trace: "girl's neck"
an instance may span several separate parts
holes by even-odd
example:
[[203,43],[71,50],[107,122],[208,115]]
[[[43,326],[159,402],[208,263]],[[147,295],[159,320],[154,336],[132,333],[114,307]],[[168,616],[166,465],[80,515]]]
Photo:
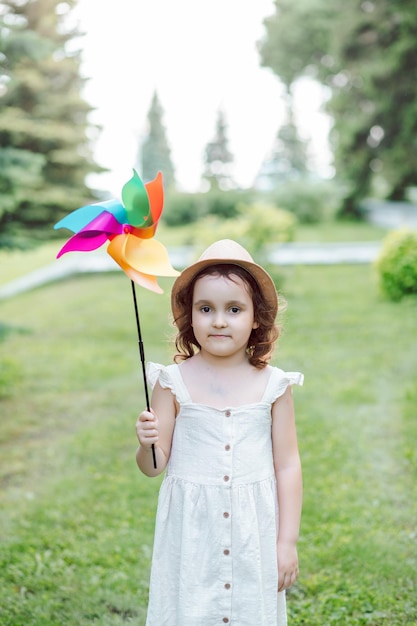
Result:
[[220,370],[224,371],[229,369],[233,369],[235,370],[241,368],[252,367],[249,362],[248,357],[246,353],[239,353],[225,357],[221,357],[208,353],[205,351],[201,351],[193,358],[201,365],[213,370]]
[[228,357],[224,359],[202,353],[198,354],[182,362],[180,366],[183,378],[193,402],[221,409],[227,406],[240,406],[259,402],[263,396],[269,374],[268,367],[260,370],[251,365],[247,358],[238,358]]

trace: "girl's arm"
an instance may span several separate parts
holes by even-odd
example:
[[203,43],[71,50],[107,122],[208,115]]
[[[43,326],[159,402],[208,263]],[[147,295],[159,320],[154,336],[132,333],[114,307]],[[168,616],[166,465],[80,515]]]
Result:
[[277,542],[278,574],[279,572],[278,590],[281,591],[291,586],[298,577],[298,558],[296,545],[298,540],[301,516],[302,500],[302,475],[300,458],[298,448],[293,401],[291,387],[288,387],[284,394],[272,406],[272,434],[273,452],[277,487],[279,514],[279,528]]
[[[156,383],[152,395],[151,412],[144,411],[140,414],[136,423],[136,432],[140,445],[136,453],[136,461],[139,468],[146,475],[152,477],[161,474],[164,470],[168,462],[170,454],[176,414],[176,409],[175,400],[171,390],[162,388],[159,383]],[[155,470],[153,463],[152,443],[155,447],[155,451],[157,467]]]

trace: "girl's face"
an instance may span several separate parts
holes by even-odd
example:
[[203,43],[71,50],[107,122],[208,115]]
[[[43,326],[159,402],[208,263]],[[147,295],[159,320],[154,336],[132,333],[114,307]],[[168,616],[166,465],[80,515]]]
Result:
[[239,353],[245,355],[248,342],[252,330],[258,326],[254,318],[254,311],[252,298],[245,283],[240,277],[233,274],[230,278],[216,274],[214,275],[205,275],[197,280],[194,287],[192,307],[192,324],[195,337],[200,345],[202,350],[214,356],[225,357],[233,356]]

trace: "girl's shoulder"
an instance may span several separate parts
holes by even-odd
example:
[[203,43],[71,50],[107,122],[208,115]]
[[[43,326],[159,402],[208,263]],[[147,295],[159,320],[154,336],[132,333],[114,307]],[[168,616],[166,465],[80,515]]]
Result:
[[158,363],[152,362],[148,362],[146,368],[146,376],[148,381],[153,389],[157,382],[164,388],[168,388],[172,389],[174,382],[174,370],[177,366],[173,364],[166,366]]
[[285,393],[285,392],[289,386],[297,385],[302,386],[304,381],[304,375],[300,372],[288,372],[278,367],[268,365],[269,378],[265,393],[264,400],[272,403]]

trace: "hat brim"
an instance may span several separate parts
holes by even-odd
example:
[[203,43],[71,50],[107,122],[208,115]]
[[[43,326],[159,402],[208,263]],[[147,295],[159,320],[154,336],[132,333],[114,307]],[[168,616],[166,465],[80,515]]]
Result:
[[236,260],[221,258],[211,258],[203,260],[197,262],[184,269],[176,279],[172,287],[171,296],[171,305],[174,321],[180,318],[184,313],[177,300],[177,294],[189,284],[200,272],[208,267],[216,265],[232,265],[244,268],[256,280],[263,295],[275,317],[278,311],[278,297],[275,285],[271,276],[262,267],[255,263],[243,260]]

